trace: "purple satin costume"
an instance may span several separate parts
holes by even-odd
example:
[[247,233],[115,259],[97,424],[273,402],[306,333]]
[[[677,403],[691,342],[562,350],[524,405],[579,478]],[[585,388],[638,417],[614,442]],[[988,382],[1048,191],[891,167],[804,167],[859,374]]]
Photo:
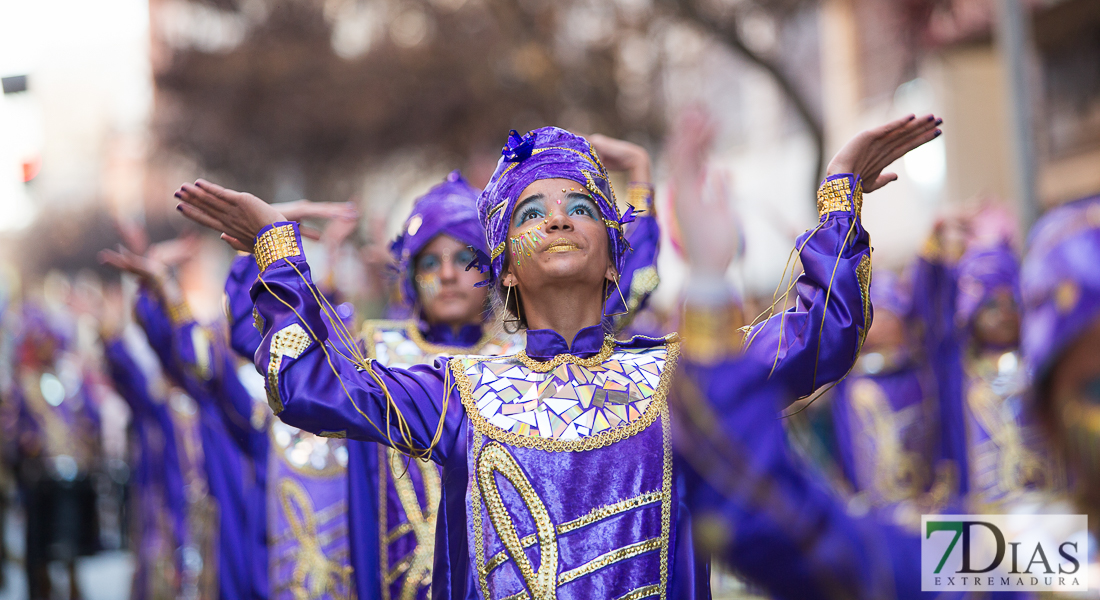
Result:
[[[915,314],[924,327],[926,351],[937,377],[941,401],[952,416],[944,422],[951,447],[965,447],[965,455],[953,450],[957,456],[965,456],[966,468],[960,470],[960,488],[977,508],[1010,502],[1021,494],[1056,489],[1065,484],[1061,466],[1042,449],[1034,417],[1023,403],[1027,376],[1015,348],[978,348],[973,337],[974,322],[981,308],[1003,289],[1019,299],[1019,267],[1013,251],[1005,245],[993,247],[968,251],[953,268],[932,255],[918,259],[914,283],[914,293],[929,300],[915,306]],[[962,428],[951,428],[952,422],[962,423]]]
[[[199,403],[203,455],[209,490],[217,504],[218,540],[216,545],[218,590],[221,598],[268,598],[266,515],[263,490],[267,437],[251,424],[252,398],[239,382],[225,347],[218,342],[220,338],[196,329],[193,319],[173,319],[169,310],[155,294],[144,290],[138,299],[135,314],[168,377]],[[227,384],[223,386],[211,385],[211,379]],[[201,340],[201,350],[196,351],[195,340]]]
[[[432,593],[434,598],[500,598],[521,591],[565,598],[618,597],[626,593],[692,599],[709,595],[707,560],[693,550],[691,516],[684,495],[688,474],[669,450],[670,425],[663,395],[675,366],[676,338],[608,342],[600,325],[583,329],[571,343],[549,330],[527,331],[526,354],[500,358],[476,357],[399,369],[327,358],[335,346],[315,296],[295,223],[278,223],[261,231],[256,251],[272,259],[251,294],[264,323],[264,339],[256,356],[257,367],[267,375],[273,407],[284,421],[311,431],[341,433],[353,438],[396,444],[429,456],[444,468],[437,541]],[[824,215],[821,225],[801,240],[805,271],[798,284],[799,306],[756,327],[751,364],[762,379],[769,373],[805,393],[846,373],[854,359],[871,309],[864,299],[870,273],[867,238],[858,221],[858,201]],[[490,279],[500,274],[512,207],[529,181],[563,176],[585,186],[601,210],[616,265],[622,269],[626,246],[621,227],[632,215],[619,216],[604,170],[583,139],[555,128],[545,128],[521,137],[513,134],[478,208],[488,237]]]
[[[838,455],[841,468],[851,488],[876,507],[892,506],[899,509],[898,518],[911,517],[940,510],[957,497],[959,463],[958,458],[947,453],[944,428],[944,409],[938,399],[935,377],[911,333],[901,346],[872,352],[865,348],[852,373],[837,385],[832,408]],[[910,331],[911,300],[908,291],[898,277],[889,270],[875,274],[870,290],[871,301],[877,313],[888,312],[901,321],[903,327]]]
[[[684,364],[684,372],[691,373],[719,419],[725,443],[737,451],[700,452],[701,443],[685,436],[677,446],[710,466],[711,476],[693,494],[692,508],[734,534],[733,540],[714,549],[743,573],[777,598],[880,598],[957,597],[920,592],[920,539],[875,519],[875,514],[860,518],[849,515],[815,474],[807,471],[787,447],[773,407],[784,405],[789,397],[783,390],[756,385],[743,375],[745,360],[733,358],[716,367]],[[1100,273],[1095,266],[1100,251],[1100,196],[1066,204],[1047,213],[1033,228],[1020,276],[1022,307],[1021,348],[1032,373],[1032,385],[1042,385],[1069,344],[1100,319]]]
[[[348,471],[359,475],[348,479],[349,526],[355,581],[361,598],[389,597],[398,598],[410,579],[409,573],[399,574],[382,590],[380,539],[384,534],[375,515],[385,514],[387,533],[408,527],[405,505],[411,502],[403,485],[401,494],[395,486],[391,466],[385,458],[386,450],[371,443],[348,439]],[[420,251],[438,235],[446,234],[485,253],[485,238],[474,204],[479,192],[468,185],[457,171],[418,199],[399,236],[392,246],[406,312],[414,312],[417,297],[412,275],[413,262]],[[399,343],[422,345],[423,359],[404,355],[395,363],[430,362],[441,346],[452,353],[497,351],[493,342],[486,346],[481,326],[467,326],[457,332],[446,326],[431,326],[421,319],[416,326],[419,335],[404,333],[406,322],[374,322],[370,326],[380,339],[363,339],[364,350],[375,359],[374,345],[383,343],[380,336],[397,338]],[[231,338],[235,349],[244,356],[253,356],[260,343],[260,335],[252,325],[252,301],[247,292],[259,271],[252,257],[239,257],[233,266],[226,285],[227,303],[231,317]],[[639,218],[631,225],[628,235],[635,249],[628,260],[622,282],[629,303],[634,309],[645,304],[656,278],[645,274],[647,285],[630,286],[636,271],[653,272],[660,234],[655,217],[651,214]],[[429,507],[429,491],[425,490],[421,464],[400,459],[394,462],[398,473],[406,472],[422,515],[436,512],[436,506]],[[401,562],[415,553],[421,535],[410,532],[385,544],[386,571],[404,567]],[[621,299],[615,293],[608,301],[608,313],[623,311]],[[427,597],[428,585],[416,586],[416,597]],[[385,507],[380,514],[379,493],[384,480]]]
[[109,375],[116,390],[131,409],[131,423],[133,434],[130,445],[133,462],[131,487],[136,513],[135,549],[143,557],[138,563],[134,578],[134,598],[151,598],[156,596],[158,587],[166,582],[174,588],[177,584],[176,577],[183,572],[182,549],[186,539],[186,504],[183,492],[183,476],[167,396],[155,392],[151,380],[134,359],[124,340],[120,337],[105,341],[104,353]]

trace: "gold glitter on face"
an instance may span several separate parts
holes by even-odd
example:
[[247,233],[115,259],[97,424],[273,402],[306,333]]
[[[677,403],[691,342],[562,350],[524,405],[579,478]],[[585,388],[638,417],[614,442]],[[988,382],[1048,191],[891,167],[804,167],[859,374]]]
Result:
[[536,251],[539,245],[547,235],[543,229],[543,227],[549,220],[545,220],[534,228],[524,232],[510,239],[512,250],[512,256],[516,266],[520,267],[522,256],[531,257],[533,252]]

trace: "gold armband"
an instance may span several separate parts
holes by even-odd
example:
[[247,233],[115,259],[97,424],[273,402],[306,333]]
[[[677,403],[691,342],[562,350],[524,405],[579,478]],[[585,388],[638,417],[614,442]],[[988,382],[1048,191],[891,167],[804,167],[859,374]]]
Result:
[[654,195],[654,189],[652,185],[648,183],[638,182],[630,182],[628,190],[627,203],[634,208],[635,212],[641,214],[648,216],[655,216]]
[[851,189],[851,176],[842,176],[834,179],[828,179],[822,183],[817,192],[817,205],[819,214],[823,217],[832,212],[850,212],[859,218],[861,211],[863,198],[862,183],[857,179],[855,189]]
[[713,363],[725,357],[734,355],[740,352],[743,334],[740,329],[743,322],[743,312],[737,304],[730,303],[719,307],[708,308],[690,305],[685,306],[683,323],[681,329],[683,342],[681,351],[692,360],[705,363]]
[[261,272],[265,271],[270,265],[282,259],[301,255],[293,225],[288,224],[273,227],[259,237],[254,247],[253,253],[258,266]]

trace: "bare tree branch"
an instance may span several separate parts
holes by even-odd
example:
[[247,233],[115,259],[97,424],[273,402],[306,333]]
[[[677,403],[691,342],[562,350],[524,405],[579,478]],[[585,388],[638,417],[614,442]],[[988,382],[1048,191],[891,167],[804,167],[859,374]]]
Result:
[[814,196],[825,167],[825,150],[823,126],[811,109],[809,102],[795,86],[793,81],[776,62],[764,56],[747,45],[742,36],[736,20],[721,20],[707,14],[697,5],[696,0],[675,0],[674,5],[680,17],[700,27],[755,65],[767,72],[790,102],[804,124],[814,143],[816,157],[811,185]]

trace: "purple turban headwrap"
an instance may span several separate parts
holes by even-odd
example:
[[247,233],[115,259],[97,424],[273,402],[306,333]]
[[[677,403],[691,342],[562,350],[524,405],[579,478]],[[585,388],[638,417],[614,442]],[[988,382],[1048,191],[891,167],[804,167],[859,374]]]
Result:
[[870,298],[875,310],[885,310],[891,312],[899,318],[904,320],[908,317],[910,310],[910,293],[900,277],[892,271],[882,270],[875,273],[870,286]]
[[1019,264],[1015,254],[1008,246],[1003,244],[993,247],[970,251],[963,255],[958,264],[958,291],[956,303],[956,323],[960,328],[969,329],[979,309],[1000,289],[1009,288],[1019,304]]
[[1100,195],[1058,207],[1042,217],[1032,230],[1028,251],[1022,267],[1021,283],[1024,309],[1021,330],[1022,351],[1037,380],[1044,378],[1065,348],[1100,317]]
[[623,225],[634,220],[632,207],[620,216],[607,171],[587,140],[582,137],[556,127],[543,127],[521,136],[513,129],[492,178],[477,203],[479,217],[485,229],[489,255],[479,255],[480,269],[489,273],[488,285],[496,282],[503,271],[507,238],[513,211],[522,191],[535,181],[560,178],[574,181],[583,186],[596,202],[608,231],[612,258],[616,270],[621,274],[629,245],[623,233]]
[[401,288],[405,301],[411,305],[415,302],[417,295],[413,272],[413,262],[422,249],[439,235],[445,234],[474,248],[475,253],[485,254],[485,233],[479,221],[476,203],[480,192],[471,186],[456,169],[450,173],[443,182],[435,186],[417,200],[399,235],[390,248],[397,263],[401,279]]

